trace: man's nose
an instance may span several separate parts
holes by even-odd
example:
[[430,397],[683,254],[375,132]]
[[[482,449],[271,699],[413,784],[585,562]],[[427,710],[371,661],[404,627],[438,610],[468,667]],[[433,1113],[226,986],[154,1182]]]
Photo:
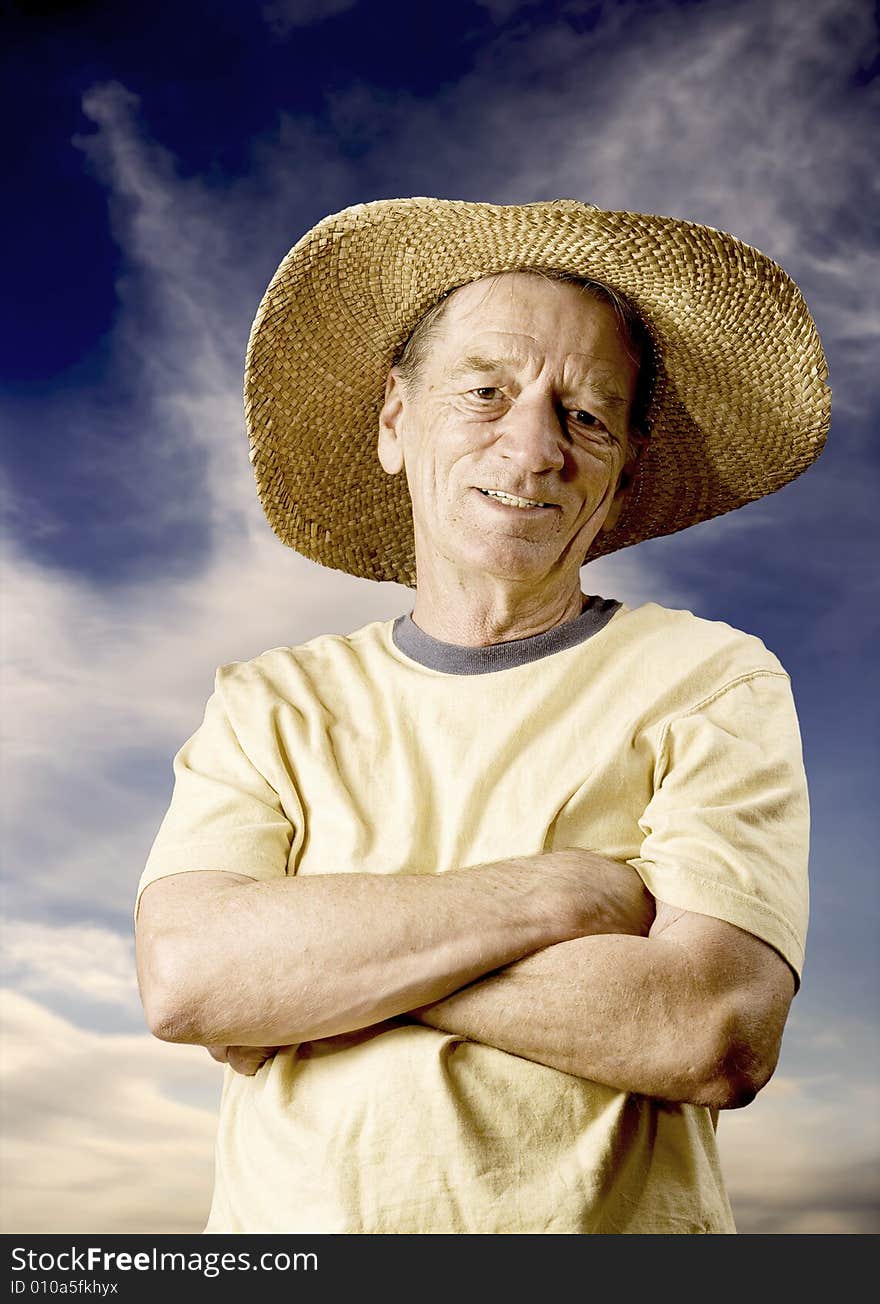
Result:
[[535,473],[561,468],[565,465],[563,415],[550,397],[525,399],[521,397],[508,408],[501,423],[500,451],[523,470]]

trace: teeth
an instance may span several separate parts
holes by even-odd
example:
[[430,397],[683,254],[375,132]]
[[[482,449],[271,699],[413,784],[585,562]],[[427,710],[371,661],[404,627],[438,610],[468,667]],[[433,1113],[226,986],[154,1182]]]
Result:
[[509,505],[525,508],[535,506],[547,506],[547,504],[537,501],[508,494],[502,491],[487,489],[482,489],[481,492],[488,496],[492,496]]

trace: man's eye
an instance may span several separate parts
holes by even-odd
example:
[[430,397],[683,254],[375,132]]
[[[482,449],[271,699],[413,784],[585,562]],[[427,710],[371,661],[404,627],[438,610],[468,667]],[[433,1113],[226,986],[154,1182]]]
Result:
[[469,392],[479,399],[485,401],[490,401],[498,397],[501,391],[498,387],[479,387]]
[[602,428],[602,422],[586,410],[573,410],[570,414],[575,423],[592,428]]

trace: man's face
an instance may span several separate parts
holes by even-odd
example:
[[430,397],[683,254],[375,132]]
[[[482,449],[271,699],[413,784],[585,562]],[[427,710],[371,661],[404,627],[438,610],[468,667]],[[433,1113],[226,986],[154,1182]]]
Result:
[[379,455],[386,472],[405,470],[412,504],[419,575],[431,562],[448,563],[462,573],[477,571],[508,579],[537,582],[576,576],[595,534],[617,521],[626,488],[619,488],[621,472],[635,470],[628,453],[627,430],[639,367],[619,332],[613,308],[572,285],[522,273],[505,273],[464,286],[450,298],[419,374],[407,383],[391,370],[380,424]]

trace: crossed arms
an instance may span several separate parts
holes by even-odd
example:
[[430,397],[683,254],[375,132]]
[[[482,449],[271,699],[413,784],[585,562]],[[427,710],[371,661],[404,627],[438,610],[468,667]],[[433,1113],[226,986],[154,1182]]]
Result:
[[345,1033],[400,1015],[621,1090],[720,1109],[748,1105],[774,1071],[795,982],[786,960],[758,938],[722,921],[655,902],[632,867],[583,849],[566,849],[435,874],[332,874],[259,881],[236,874],[193,871],[156,880],[142,894],[137,923],[138,976],[149,1027],[162,1040],[202,1044],[243,1072],[253,1072],[274,1048]]

